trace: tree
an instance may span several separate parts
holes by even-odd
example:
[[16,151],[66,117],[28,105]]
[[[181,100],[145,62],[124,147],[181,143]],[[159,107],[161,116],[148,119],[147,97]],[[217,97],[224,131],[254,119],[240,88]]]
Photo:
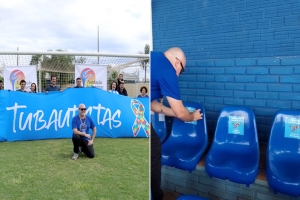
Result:
[[[73,72],[74,71],[74,67],[73,60],[75,63],[75,58],[74,56],[64,55],[51,55],[51,57],[47,57],[46,59],[43,59],[42,64],[41,62],[43,68],[45,67],[51,69],[55,68],[59,68],[63,71]],[[59,49],[55,51],[61,52],[64,52],[64,50]],[[51,50],[50,50],[48,51],[53,51]]]
[[[40,63],[41,68],[39,70],[37,74],[39,78],[39,73],[41,70],[41,76],[42,80],[45,80],[46,77],[45,77],[47,73],[54,75],[58,77],[58,82],[60,85],[69,83],[75,77],[66,76],[64,75],[72,73],[73,74],[75,70],[75,65],[73,64],[83,64],[86,62],[86,58],[82,57],[80,57],[76,59],[75,56],[63,55],[33,55],[30,62],[31,65],[37,65]],[[47,85],[46,81],[43,81],[40,84],[43,84],[40,86],[44,89]],[[64,52],[64,50],[59,49],[55,51],[61,52]],[[47,51],[51,51],[53,50],[49,50]],[[66,78],[61,78],[64,77]]]
[[107,72],[109,73],[113,67],[111,66],[113,65],[108,65],[107,68]]
[[4,78],[1,76],[0,75],[0,81],[1,79],[4,83]]
[[84,57],[80,56],[79,58],[75,58],[75,64],[85,64],[86,62],[86,57]]
[[42,55],[33,55],[30,62],[30,65],[38,65],[38,64],[42,59],[41,60]]
[[[146,76],[147,64],[149,63],[149,59],[145,59],[145,60],[140,61],[141,67],[144,71],[145,69],[145,83],[146,81]],[[149,54],[150,52],[150,46],[149,44],[145,44],[144,51],[145,52],[140,52],[138,53],[145,54]]]
[[113,81],[116,81],[118,76],[118,72],[114,70],[112,71],[111,72],[111,73],[108,79],[108,87],[106,88],[110,88],[111,85]]

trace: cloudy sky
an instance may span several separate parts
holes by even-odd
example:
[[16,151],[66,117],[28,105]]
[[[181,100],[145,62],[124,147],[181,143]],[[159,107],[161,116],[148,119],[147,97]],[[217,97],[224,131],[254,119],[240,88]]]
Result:
[[99,27],[100,52],[107,53],[121,53],[136,54],[144,49],[145,44],[151,44],[150,41],[150,0],[54,0],[0,0],[0,51],[16,51],[18,46],[20,51],[43,51],[61,49],[71,52],[97,52],[97,27]]

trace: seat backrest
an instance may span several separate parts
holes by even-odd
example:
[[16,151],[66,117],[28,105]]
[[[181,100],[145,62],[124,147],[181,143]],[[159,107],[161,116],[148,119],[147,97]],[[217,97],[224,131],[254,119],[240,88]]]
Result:
[[215,133],[214,142],[219,145],[223,145],[233,147],[237,145],[241,147],[242,146],[246,147],[253,146],[258,146],[258,138],[257,133],[255,116],[253,110],[247,107],[229,106],[225,106],[220,112]]
[[299,153],[300,145],[300,111],[284,110],[279,110],[275,115],[269,139],[268,148],[268,152],[271,153],[281,152],[284,153],[286,152],[297,155],[300,157],[300,151]]
[[[173,122],[172,129],[170,136],[170,137],[174,138],[171,140],[175,141],[176,139],[176,143],[187,144],[185,145],[199,144],[200,141],[206,148],[206,147],[208,143],[207,140],[207,135],[206,118],[204,106],[199,103],[191,102],[183,102],[184,106],[191,112],[192,112],[197,109],[201,109],[200,113],[203,113],[203,119],[192,122],[185,122],[177,118],[174,118]],[[199,146],[200,148],[203,146]]]
[[151,122],[154,129],[160,139],[161,143],[163,143],[167,138],[167,131],[166,127],[165,116],[164,114],[156,113],[155,113],[151,111]]

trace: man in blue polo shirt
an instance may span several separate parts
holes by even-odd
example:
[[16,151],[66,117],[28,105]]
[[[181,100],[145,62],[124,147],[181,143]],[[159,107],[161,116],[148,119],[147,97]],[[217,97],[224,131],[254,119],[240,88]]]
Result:
[[[176,117],[184,121],[193,121],[201,119],[203,114],[201,114],[199,109],[191,113],[185,108],[181,100],[178,79],[179,75],[184,71],[186,64],[186,59],[184,54],[182,50],[178,47],[174,47],[169,49],[164,53],[158,52],[151,52],[150,58],[151,68],[151,110],[156,113],[162,113],[167,116]],[[160,140],[156,133],[151,123],[151,184],[152,200],[163,200],[163,193],[160,187],[161,179],[161,145]],[[165,106],[157,100],[163,97],[165,96],[171,108]]]
[[[73,136],[72,138],[74,149],[73,148],[74,154],[72,158],[75,161],[78,157],[80,152],[82,151],[86,156],[90,158],[94,158],[95,153],[94,152],[93,143],[96,136],[96,127],[93,121],[90,117],[86,115],[86,107],[84,104],[80,104],[78,110],[80,115],[76,115],[72,120],[72,124]],[[89,130],[90,128],[92,131],[92,136],[90,135]]]
[[51,84],[48,86],[47,86],[45,90],[46,92],[47,93],[51,91],[58,91],[62,92],[62,90],[56,85],[57,77],[55,76],[51,76]]
[[83,88],[82,84],[82,80],[79,76],[76,80],[76,86],[73,88]]

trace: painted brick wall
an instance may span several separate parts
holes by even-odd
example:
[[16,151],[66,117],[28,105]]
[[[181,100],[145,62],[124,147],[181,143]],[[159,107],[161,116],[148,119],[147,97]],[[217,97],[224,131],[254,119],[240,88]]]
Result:
[[181,194],[189,194],[202,196],[207,198],[211,200],[253,200],[251,199],[260,200],[300,200],[300,196],[299,198],[293,197],[279,193],[275,194],[272,191],[269,187],[267,182],[263,180],[256,180],[254,184],[252,184],[248,187],[245,185],[243,185],[231,182],[228,180],[223,180],[215,178],[210,178],[202,166],[197,166],[196,170],[192,171],[192,173],[171,167],[163,166],[162,169],[162,188],[167,190]]
[[207,122],[209,134],[213,136],[219,111],[225,105],[243,105],[254,109],[256,117],[260,142],[267,142],[273,118],[276,111],[282,109],[299,109],[300,91],[300,38],[300,0],[199,0],[195,1],[179,0],[152,0],[153,51],[164,51],[173,46],[179,46],[185,51],[188,62],[186,71],[180,77],[180,83],[182,99],[186,101],[197,101],[204,104],[207,114]]
[[245,58],[277,56],[288,56],[299,55],[300,47],[300,0],[294,0],[196,0],[152,0],[152,14],[153,36],[154,50],[158,50],[162,51],[169,47],[176,46],[182,47],[187,54],[188,60],[218,59],[231,58]]

